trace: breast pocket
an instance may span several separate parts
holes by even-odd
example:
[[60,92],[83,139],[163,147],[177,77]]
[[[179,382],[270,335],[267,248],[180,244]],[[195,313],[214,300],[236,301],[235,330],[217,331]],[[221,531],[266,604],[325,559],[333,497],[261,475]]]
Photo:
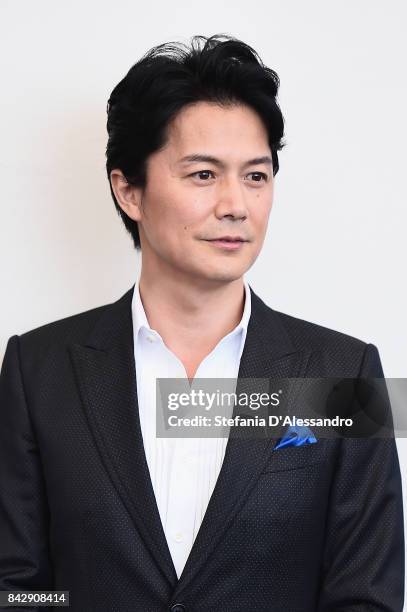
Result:
[[310,466],[322,464],[328,462],[328,455],[325,440],[318,440],[317,442],[305,444],[301,446],[288,446],[275,450],[270,451],[265,465],[261,473],[263,473],[293,470],[304,468]]

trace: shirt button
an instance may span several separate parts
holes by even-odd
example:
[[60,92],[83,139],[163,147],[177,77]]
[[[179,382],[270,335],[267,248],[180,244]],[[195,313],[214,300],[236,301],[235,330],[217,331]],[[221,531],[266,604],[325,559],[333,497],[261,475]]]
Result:
[[170,611],[171,612],[186,612],[186,609],[184,605],[182,604],[175,604],[171,606]]
[[152,343],[155,342],[155,337],[152,335],[148,335],[147,338],[148,341]]
[[177,532],[174,534],[174,538],[176,542],[182,542],[184,538],[182,533],[181,532]]

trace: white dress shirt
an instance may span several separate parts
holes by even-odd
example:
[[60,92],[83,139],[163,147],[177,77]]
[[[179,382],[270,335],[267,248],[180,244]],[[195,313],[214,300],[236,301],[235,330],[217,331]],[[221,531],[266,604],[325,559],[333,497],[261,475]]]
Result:
[[[140,298],[139,283],[137,278],[132,301],[132,311],[139,415],[145,453],[154,492],[163,528],[178,577],[180,577],[205,513],[223,462],[228,437],[209,438],[156,438],[156,378],[187,378],[185,367],[176,355],[167,347],[158,333],[150,327]],[[241,321],[234,329],[220,340],[216,346],[201,362],[195,374],[195,378],[222,378],[237,379],[242,351],[244,347],[251,308],[250,288],[244,279],[245,293],[245,304]]]

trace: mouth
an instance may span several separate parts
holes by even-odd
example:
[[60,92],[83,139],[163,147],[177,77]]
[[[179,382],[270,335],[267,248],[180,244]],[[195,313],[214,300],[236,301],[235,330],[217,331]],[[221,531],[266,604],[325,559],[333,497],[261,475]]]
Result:
[[242,248],[243,245],[249,241],[240,236],[223,236],[223,237],[212,239],[207,239],[205,240],[216,247],[228,250],[236,250]]

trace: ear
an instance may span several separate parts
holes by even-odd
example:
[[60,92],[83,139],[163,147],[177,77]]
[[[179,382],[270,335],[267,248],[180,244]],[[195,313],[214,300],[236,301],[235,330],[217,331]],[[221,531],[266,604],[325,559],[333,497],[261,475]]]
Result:
[[132,219],[137,222],[141,220],[141,205],[142,189],[129,184],[126,179],[121,170],[117,169],[113,169],[110,174],[111,185],[117,201],[123,211]]

